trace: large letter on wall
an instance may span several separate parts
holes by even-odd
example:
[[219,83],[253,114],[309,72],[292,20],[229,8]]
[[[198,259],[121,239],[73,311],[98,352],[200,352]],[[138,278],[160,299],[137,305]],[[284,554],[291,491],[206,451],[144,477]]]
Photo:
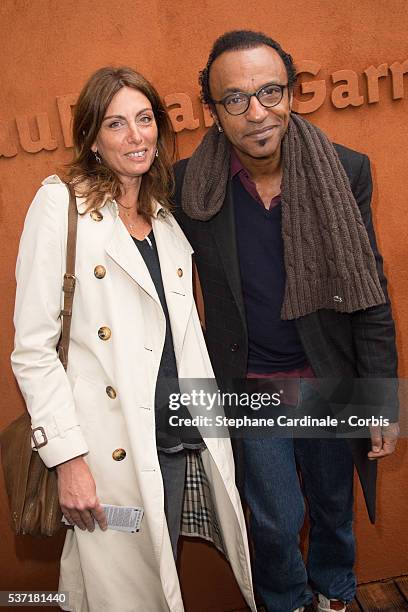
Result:
[[388,66],[385,62],[376,68],[373,66],[369,67],[364,71],[367,79],[368,97],[368,102],[370,103],[379,102],[379,78],[388,76]]
[[403,78],[404,74],[408,73],[408,59],[403,62],[404,63],[396,62],[390,65],[390,69],[392,74],[392,80],[393,98],[394,100],[403,98],[404,92],[404,87]]
[[3,156],[8,158],[10,157],[14,157],[18,152],[14,142],[12,142],[11,137],[10,131],[8,123],[4,121],[0,121],[0,157]]
[[345,108],[348,106],[361,106],[364,102],[364,98],[360,94],[359,90],[358,77],[357,73],[351,70],[340,70],[332,73],[332,79],[333,83],[344,81],[345,83],[333,89],[331,97],[333,105],[337,108]]
[[[324,80],[320,80],[316,81],[308,81],[300,83],[300,93],[305,94],[312,93],[313,95],[308,101],[301,101],[295,98],[293,100],[293,110],[301,114],[306,114],[316,111],[324,102],[326,95],[326,84]],[[308,60],[303,60],[297,63],[297,75],[304,73],[316,76],[319,72],[322,66],[316,62]]]
[[69,148],[73,146],[72,135],[72,107],[74,107],[76,103],[78,98],[78,94],[67,94],[69,95],[57,96],[57,103],[62,131],[64,140],[65,147]]
[[194,118],[193,106],[190,97],[184,93],[174,93],[163,97],[167,108],[171,106],[178,105],[178,107],[168,111],[175,132],[178,133],[184,129],[193,130],[199,128],[199,120]]
[[16,119],[20,142],[23,149],[30,153],[36,153],[44,149],[49,151],[57,148],[57,141],[51,137],[51,132],[47,113],[40,113],[36,115],[36,122],[39,136],[38,140],[33,140],[30,133],[29,122],[27,116],[21,116]]

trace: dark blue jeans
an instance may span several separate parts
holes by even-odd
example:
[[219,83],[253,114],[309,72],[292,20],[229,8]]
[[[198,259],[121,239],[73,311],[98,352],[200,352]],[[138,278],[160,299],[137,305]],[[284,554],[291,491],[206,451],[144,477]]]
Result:
[[177,553],[180,530],[185,485],[187,460],[186,451],[169,453],[158,451],[158,455],[163,482],[164,490],[164,509],[175,562],[177,559]]
[[[330,598],[351,601],[354,597],[356,585],[353,569],[355,554],[355,543],[352,529],[353,507],[353,463],[347,440],[337,439],[264,438],[243,440],[244,476],[243,480],[245,500],[250,510],[250,533],[254,549],[253,568],[255,588],[263,600],[268,612],[291,612],[298,607],[312,602],[312,591],[308,584],[312,585],[314,590]],[[299,549],[299,533],[303,524],[305,511],[304,494],[308,503],[310,523],[309,545],[306,566]],[[299,481],[298,468],[301,476]]]

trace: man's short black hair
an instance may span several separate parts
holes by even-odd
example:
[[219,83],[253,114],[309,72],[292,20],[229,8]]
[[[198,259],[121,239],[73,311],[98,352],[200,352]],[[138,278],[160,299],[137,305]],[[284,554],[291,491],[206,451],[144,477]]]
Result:
[[212,101],[209,84],[209,75],[211,66],[217,57],[227,51],[256,48],[262,45],[266,45],[272,48],[277,52],[284,62],[288,78],[288,88],[290,92],[293,88],[296,81],[296,72],[292,57],[282,49],[279,43],[261,32],[256,32],[248,30],[238,30],[225,33],[216,40],[211,50],[206,67],[199,73],[199,81],[201,88],[201,101],[210,106],[213,106]]

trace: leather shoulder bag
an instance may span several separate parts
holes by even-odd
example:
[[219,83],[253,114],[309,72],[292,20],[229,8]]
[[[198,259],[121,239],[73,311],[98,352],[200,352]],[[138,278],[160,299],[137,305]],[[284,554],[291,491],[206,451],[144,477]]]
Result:
[[[32,430],[30,417],[27,411],[9,425],[0,435],[0,441],[2,465],[11,514],[12,527],[16,535],[25,534],[36,536],[53,536],[61,527],[62,512],[59,505],[57,476],[56,470],[47,468],[38,454],[35,436],[36,429]],[[78,216],[73,185],[67,184],[69,195],[66,270],[63,283],[64,303],[61,313],[61,334],[57,349],[59,358],[65,370],[67,367],[72,309],[75,287],[75,267],[77,224]]]

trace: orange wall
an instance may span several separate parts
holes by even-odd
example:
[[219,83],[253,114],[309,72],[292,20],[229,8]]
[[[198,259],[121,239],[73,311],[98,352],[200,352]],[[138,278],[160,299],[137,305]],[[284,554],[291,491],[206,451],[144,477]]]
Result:
[[[321,66],[318,76],[302,75],[302,80],[324,80],[327,91],[318,110],[307,116],[337,141],[368,154],[372,161],[375,183],[373,206],[379,244],[384,256],[397,325],[401,376],[408,376],[408,293],[406,189],[408,158],[408,75],[402,97],[393,88],[388,67],[395,62],[408,62],[408,6],[405,0],[310,0],[244,1],[205,0],[201,2],[158,0],[100,0],[96,3],[89,0],[36,0],[2,0],[0,11],[1,64],[0,117],[0,260],[1,323],[0,366],[2,384],[0,427],[6,424],[24,408],[8,363],[13,341],[12,316],[14,293],[14,267],[19,237],[27,208],[41,180],[70,158],[70,149],[65,146],[56,98],[77,93],[91,72],[105,64],[130,64],[154,82],[163,96],[182,92],[193,101],[193,116],[185,116],[177,128],[189,126],[178,133],[180,156],[187,156],[204,134],[204,117],[198,99],[197,72],[203,66],[214,38],[224,31],[237,28],[261,29],[281,42],[298,63],[310,60]],[[379,521],[374,528],[368,522],[357,486],[356,529],[358,544],[357,574],[362,581],[408,573],[407,446],[403,439],[395,456],[382,464],[379,482]],[[24,538],[16,540],[10,535],[4,493],[0,480],[0,588],[56,588],[58,542],[32,542]],[[211,609],[221,611],[240,607],[242,603],[225,564],[204,544],[185,542],[181,559],[181,575],[188,610],[196,612]],[[333,74],[340,70],[354,70],[358,91],[354,93],[354,105],[339,109],[338,90],[332,103]],[[32,117],[45,112],[51,131],[46,150],[30,154],[30,140],[24,133],[27,118],[34,139],[36,130]],[[388,76],[379,80],[378,103],[372,87],[369,102],[365,70],[385,63]],[[314,95],[297,95],[303,102]]]

